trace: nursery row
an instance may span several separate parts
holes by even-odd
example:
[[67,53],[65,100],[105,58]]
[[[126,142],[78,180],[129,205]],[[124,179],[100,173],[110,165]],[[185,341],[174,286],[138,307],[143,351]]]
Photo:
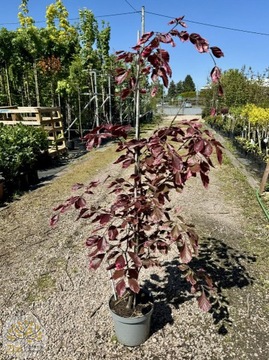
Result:
[[37,177],[37,168],[40,156],[48,151],[48,141],[46,132],[40,128],[17,124],[13,126],[5,126],[0,123],[0,174],[2,179],[4,179],[5,186],[8,193],[15,190],[19,190],[26,186],[30,183],[36,181]]
[[256,155],[264,161],[267,161],[269,153],[269,108],[264,108],[251,104],[244,105],[246,106],[235,108],[231,108],[228,114],[207,117],[206,120],[211,126],[223,132],[229,136],[235,139],[238,144],[246,153],[250,153]]

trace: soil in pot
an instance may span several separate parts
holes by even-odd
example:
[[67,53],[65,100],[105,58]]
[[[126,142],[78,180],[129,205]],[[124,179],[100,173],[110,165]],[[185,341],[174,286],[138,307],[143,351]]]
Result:
[[151,295],[144,290],[137,294],[136,297],[136,304],[134,308],[129,308],[127,307],[128,301],[128,294],[119,299],[115,299],[114,297],[111,298],[110,303],[110,309],[115,313],[120,316],[125,317],[137,317],[142,316],[146,314],[152,309],[153,305],[153,299]]

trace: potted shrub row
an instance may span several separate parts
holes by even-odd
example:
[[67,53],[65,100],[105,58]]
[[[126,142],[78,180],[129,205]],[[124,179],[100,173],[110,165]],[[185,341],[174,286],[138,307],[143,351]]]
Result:
[[[114,162],[126,170],[126,176],[114,179],[106,179],[105,183],[113,199],[105,205],[92,204],[90,200],[94,191],[105,185],[97,180],[86,184],[77,184],[73,186],[74,194],[64,202],[54,208],[55,212],[51,218],[50,223],[54,228],[62,214],[73,206],[78,212],[77,220],[89,222],[91,230],[86,241],[89,252],[89,269],[96,270],[105,262],[108,276],[114,285],[112,297],[108,300],[110,310],[115,321],[116,334],[120,342],[129,346],[139,345],[149,337],[150,318],[154,308],[154,300],[141,283],[140,276],[143,269],[160,265],[158,254],[169,256],[171,248],[177,248],[180,263],[179,267],[190,284],[192,293],[197,293],[198,304],[202,310],[208,311],[211,307],[208,296],[213,288],[211,277],[202,270],[195,272],[190,266],[192,258],[198,255],[198,236],[193,226],[186,223],[181,213],[171,206],[170,201],[174,194],[182,192],[189,179],[199,176],[204,187],[209,187],[209,172],[212,166],[212,154],[216,152],[218,163],[222,161],[222,146],[197,119],[180,121],[176,123],[174,119],[169,126],[158,129],[146,138],[140,138],[140,116],[139,97],[148,91],[141,86],[149,76],[151,80],[150,92],[153,97],[158,91],[157,85],[160,78],[166,88],[172,73],[169,63],[169,53],[162,47],[167,44],[174,46],[176,39],[193,44],[200,53],[210,53],[212,59],[224,56],[219,47],[210,47],[207,41],[196,33],[189,34],[186,30],[178,31],[178,26],[187,27],[182,16],[168,23],[173,27],[166,33],[150,32],[144,33],[131,51],[120,51],[116,53],[117,61],[115,80],[122,88],[120,95],[122,99],[133,96],[136,104],[136,117],[135,136],[129,137],[130,127],[114,124],[100,126],[90,131],[84,138],[88,151],[98,146],[107,138],[118,140],[117,151],[120,157]],[[212,82],[219,83],[218,90],[221,95],[220,71],[215,62],[211,74]],[[137,323],[137,333],[134,324]]]
[[19,124],[13,125],[11,126],[0,124],[0,171],[5,179],[5,186],[10,193],[19,190],[28,188],[30,184],[35,184],[38,180],[37,171],[37,167],[40,155],[48,150],[47,134],[43,129]]

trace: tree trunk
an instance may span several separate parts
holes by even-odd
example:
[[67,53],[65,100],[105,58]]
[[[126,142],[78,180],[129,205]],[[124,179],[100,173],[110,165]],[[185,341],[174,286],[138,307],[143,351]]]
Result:
[[250,133],[251,129],[250,122],[248,119],[248,125],[247,136],[247,140],[250,140]]
[[260,195],[265,191],[265,188],[269,174],[269,159],[267,162],[266,168],[263,175],[261,182],[259,191]]
[[67,128],[68,132],[68,141],[72,140],[71,139],[71,133],[70,129],[71,121],[71,109],[69,95],[66,103],[67,113],[67,122],[68,130]]
[[260,151],[262,151],[261,140],[261,136],[259,128],[257,127],[256,131],[257,135],[258,145]]
[[53,82],[52,80],[50,85],[51,89],[51,105],[53,108],[55,104],[54,99],[54,87]]
[[27,106],[31,106],[31,101],[30,94],[29,85],[28,74],[26,71],[25,86],[25,91],[27,103]]
[[12,105],[12,101],[10,89],[10,84],[8,70],[7,65],[5,65],[6,82],[7,88],[8,102],[11,107]]
[[36,99],[36,103],[39,108],[40,106],[40,96],[39,89],[38,78],[36,62],[35,59],[33,65],[34,77],[35,85]]

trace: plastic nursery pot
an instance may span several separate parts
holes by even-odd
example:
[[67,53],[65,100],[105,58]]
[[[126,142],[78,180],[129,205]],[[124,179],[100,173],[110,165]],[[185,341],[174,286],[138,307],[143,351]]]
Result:
[[110,313],[111,313],[114,325],[116,336],[119,342],[124,345],[129,346],[137,346],[142,344],[148,339],[150,332],[151,319],[154,308],[154,304],[151,301],[150,305],[145,308],[145,311],[142,311],[142,314],[135,316],[126,317],[116,314],[114,310],[112,310],[113,304],[115,301],[113,295],[110,299],[109,304]]
[[4,181],[1,181],[1,177],[0,180],[0,201],[3,199],[4,195]]
[[67,140],[67,146],[68,150],[74,150],[75,148],[75,144],[74,140]]

